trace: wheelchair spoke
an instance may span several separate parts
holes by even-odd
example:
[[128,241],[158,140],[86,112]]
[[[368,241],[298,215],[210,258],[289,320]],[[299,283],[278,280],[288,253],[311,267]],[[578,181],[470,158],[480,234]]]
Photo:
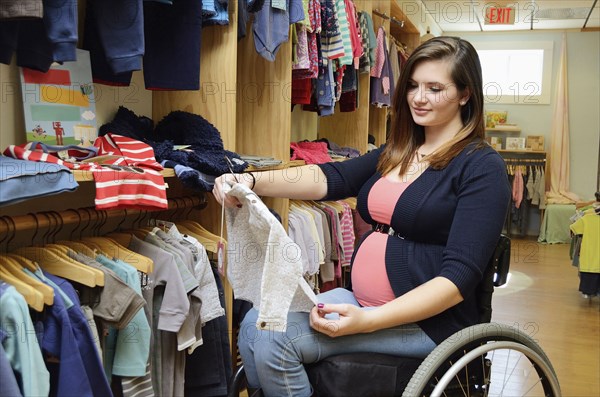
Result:
[[[504,368],[504,372],[502,383],[502,387],[500,391],[500,396],[503,396],[505,392],[507,386],[516,368],[515,364],[509,372],[509,365],[511,365],[511,351],[508,351],[508,354],[505,359]],[[520,356],[517,362],[517,364],[520,359]]]

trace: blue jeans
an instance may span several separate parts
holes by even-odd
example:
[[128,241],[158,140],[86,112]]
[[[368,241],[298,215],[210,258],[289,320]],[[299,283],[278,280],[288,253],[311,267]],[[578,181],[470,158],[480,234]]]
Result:
[[[238,341],[239,350],[243,361],[249,387],[254,388],[261,388],[266,396],[311,396],[312,392],[308,377],[303,365],[316,362],[330,356],[349,353],[371,352],[417,358],[424,358],[435,348],[435,344],[415,323],[364,334],[357,334],[333,338],[313,330],[310,326],[308,313],[289,312],[286,332],[260,330],[255,326],[258,315],[257,310],[253,309],[248,312],[241,325]],[[351,291],[340,288],[318,295],[318,301],[324,303],[345,303],[360,306]]]

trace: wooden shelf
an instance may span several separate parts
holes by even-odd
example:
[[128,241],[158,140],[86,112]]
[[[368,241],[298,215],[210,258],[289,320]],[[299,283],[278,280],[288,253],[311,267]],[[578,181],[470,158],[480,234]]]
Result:
[[[72,172],[77,182],[83,182],[94,181],[94,179],[93,175],[91,171],[77,170],[73,170]],[[175,177],[175,174],[174,169],[168,168],[161,171],[162,176],[166,178],[171,177]]]
[[273,166],[262,167],[258,167],[251,165],[243,171],[245,172],[256,171],[264,171],[284,169],[306,165],[306,162],[303,160],[292,160],[287,162],[283,162],[280,164]]
[[516,127],[506,128],[508,127],[496,128],[486,128],[486,132],[505,133],[519,133],[521,132],[521,128],[514,126]]

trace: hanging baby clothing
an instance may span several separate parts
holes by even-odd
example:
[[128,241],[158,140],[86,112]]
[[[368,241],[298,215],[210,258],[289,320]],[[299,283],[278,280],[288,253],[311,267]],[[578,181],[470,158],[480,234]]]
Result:
[[318,302],[312,289],[304,278],[299,246],[292,241],[281,224],[254,192],[244,185],[236,184],[232,187],[226,186],[226,193],[237,198],[242,203],[242,208],[227,208],[225,212],[228,235],[228,264],[227,275],[232,285],[236,298],[252,302],[258,311],[257,327],[264,329],[268,327],[276,331],[286,331],[288,310],[308,312]]

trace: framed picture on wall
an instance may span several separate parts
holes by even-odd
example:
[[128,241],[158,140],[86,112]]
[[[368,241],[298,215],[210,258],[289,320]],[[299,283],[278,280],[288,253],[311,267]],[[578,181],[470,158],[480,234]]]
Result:
[[488,137],[490,145],[496,150],[501,150],[502,148],[502,138],[498,137]]
[[506,140],[506,149],[509,150],[523,150],[525,149],[526,139],[523,137],[507,137]]
[[487,111],[485,112],[486,120],[486,128],[494,128],[498,125],[506,124],[507,120],[508,112],[506,111]]
[[45,73],[25,68],[20,68],[20,74],[23,96],[26,136],[28,142],[38,141],[49,145],[70,145],[91,146],[97,136],[94,88],[92,79],[90,59],[88,51],[77,49],[77,62],[65,62],[61,65],[56,63]]

